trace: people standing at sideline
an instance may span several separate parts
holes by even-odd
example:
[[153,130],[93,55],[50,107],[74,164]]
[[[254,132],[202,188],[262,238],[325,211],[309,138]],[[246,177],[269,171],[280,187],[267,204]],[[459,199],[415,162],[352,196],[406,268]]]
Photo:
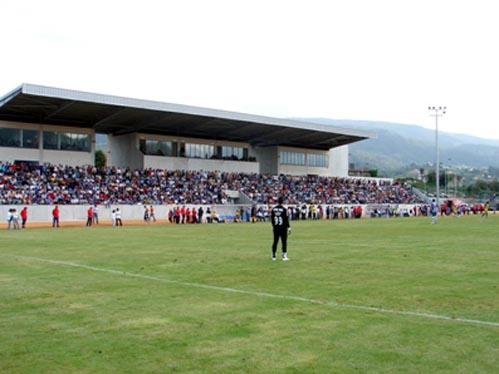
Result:
[[116,210],[113,209],[112,211],[111,218],[112,222],[112,226],[116,226]]
[[181,224],[185,224],[186,216],[186,208],[184,204],[180,209],[181,223]]
[[118,207],[115,212],[115,225],[118,226],[123,226],[122,222],[121,213],[120,209]]
[[22,228],[26,228],[26,223],[28,218],[27,207],[25,207],[21,210],[20,217],[21,215],[22,224]]
[[156,219],[154,209],[152,205],[150,205],[150,213],[149,220],[151,220],[152,219],[155,223],[156,221]]
[[16,209],[14,207],[13,212],[12,218],[13,228],[16,229],[20,229],[19,222],[19,217]]
[[432,224],[436,224],[437,223],[437,219],[438,209],[437,204],[435,200],[436,199],[432,199],[431,205],[430,206],[430,210],[432,217]]
[[90,206],[87,211],[87,217],[86,226],[88,227],[92,226],[93,216],[93,208],[94,207]]
[[177,206],[175,208],[174,220],[176,224],[179,224],[180,222],[180,208],[181,207]]
[[9,208],[7,215],[7,229],[10,230],[11,228],[12,223],[13,219],[13,208]]
[[281,240],[282,252],[282,261],[288,261],[289,259],[287,256],[287,237],[291,232],[291,230],[287,214],[287,209],[283,205],[283,198],[281,195],[278,199],[278,204],[272,208],[271,213],[271,222],[273,230],[272,258],[274,262],[276,259],[276,255],[277,247],[279,240]]
[[488,213],[490,205],[489,201],[486,201],[485,206],[484,204],[483,210],[481,215],[482,217],[486,217],[486,218],[488,217]]
[[190,214],[189,223],[194,224],[196,223],[197,219],[197,213],[195,207],[192,207],[190,211]]
[[8,224],[7,229],[10,230],[12,226],[13,229],[19,229],[19,225],[17,212],[15,208],[10,208],[7,215],[7,222]]
[[56,205],[52,211],[52,227],[59,227],[59,218],[60,214],[58,205]]
[[198,215],[197,223],[202,223],[202,222],[204,211],[202,206],[201,205],[198,209],[197,213]]
[[93,208],[93,216],[92,220],[94,224],[99,224],[98,215],[98,207],[96,203]]

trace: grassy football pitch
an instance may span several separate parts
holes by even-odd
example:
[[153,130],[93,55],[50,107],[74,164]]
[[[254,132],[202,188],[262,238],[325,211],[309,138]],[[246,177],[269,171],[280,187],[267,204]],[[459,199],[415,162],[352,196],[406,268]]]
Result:
[[293,222],[288,246],[290,262],[270,261],[271,224],[153,225],[146,226],[41,228],[0,232],[0,373],[384,373],[499,373],[499,214],[483,218],[478,216],[441,218],[436,226],[427,218],[374,219],[310,222]]

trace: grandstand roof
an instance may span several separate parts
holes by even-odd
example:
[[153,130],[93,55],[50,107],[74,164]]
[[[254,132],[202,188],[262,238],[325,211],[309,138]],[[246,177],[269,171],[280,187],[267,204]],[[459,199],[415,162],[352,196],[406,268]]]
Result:
[[29,84],[24,84],[0,98],[0,120],[57,125],[93,129],[98,133],[118,135],[136,132],[152,134],[243,142],[247,142],[255,146],[284,146],[324,150],[377,136],[369,132],[313,123],[190,106],[91,93]]

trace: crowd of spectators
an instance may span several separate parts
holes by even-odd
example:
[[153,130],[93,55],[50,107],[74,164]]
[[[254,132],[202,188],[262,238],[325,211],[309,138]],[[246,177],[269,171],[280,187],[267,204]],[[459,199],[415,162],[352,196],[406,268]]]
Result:
[[258,204],[264,204],[277,196],[282,195],[287,197],[287,204],[297,205],[303,203],[330,204],[406,204],[422,202],[408,185],[401,183],[369,178],[362,178],[307,176],[295,176],[285,175],[273,176],[257,174],[241,174],[233,183],[237,190],[241,191]]
[[400,183],[367,179],[309,176],[297,176],[283,175],[275,176],[259,174],[151,169],[135,169],[112,167],[45,165],[14,164],[0,163],[0,204],[109,204],[225,204],[234,202],[223,192],[227,190],[242,192],[256,204],[267,204],[280,195],[286,196],[286,203],[296,205],[305,203],[324,204],[404,204],[421,202],[410,187]]

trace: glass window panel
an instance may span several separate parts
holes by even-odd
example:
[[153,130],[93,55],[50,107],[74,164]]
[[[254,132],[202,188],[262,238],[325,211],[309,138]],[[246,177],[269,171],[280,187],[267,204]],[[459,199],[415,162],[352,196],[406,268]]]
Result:
[[140,139],[139,144],[139,149],[142,153],[147,154],[147,141],[144,139]]
[[58,149],[58,134],[55,132],[48,131],[44,131],[43,134],[43,148],[46,149]]
[[305,165],[305,154],[303,153],[298,153],[297,152],[298,160],[297,164],[300,165]]
[[91,135],[89,134],[73,134],[73,138],[74,142],[75,150],[88,152],[90,151]]
[[316,154],[308,154],[307,157],[307,165],[309,166],[322,167],[327,167],[328,165],[328,158],[326,155]]
[[159,148],[159,149],[163,155],[168,156],[172,156],[173,154],[173,149],[172,142],[170,141],[160,141]]
[[46,149],[71,150],[72,151],[83,151],[90,152],[90,146],[91,134],[64,133],[48,131],[44,131],[43,136],[43,148]]
[[29,130],[23,129],[23,148],[34,148],[34,149],[38,148],[39,144],[39,131],[35,130]]
[[187,157],[198,158],[210,158],[214,155],[215,149],[215,147],[211,145],[205,144],[200,144],[186,143],[186,155]]
[[211,145],[207,145],[206,156],[206,158],[212,158],[215,154],[215,146]]
[[174,142],[170,141],[164,141],[145,139],[141,139],[139,147],[141,152],[148,155],[170,156],[174,156]]
[[63,133],[59,133],[60,141],[60,148],[58,148],[62,150],[85,151],[90,151],[90,134]]
[[238,159],[238,160],[243,159],[244,153],[244,148],[240,147],[223,146],[222,149],[222,156],[223,158],[227,158]]
[[146,154],[153,155],[157,153],[159,148],[158,143],[159,145],[159,142],[155,140],[147,140],[146,143]]
[[64,150],[73,150],[74,148],[73,140],[72,138],[72,134],[66,133],[59,133],[60,146],[59,149]]
[[191,146],[191,144],[187,143],[185,145],[185,156],[188,157],[193,157]]
[[280,156],[280,164],[301,165],[305,165],[305,154],[301,152],[297,152],[281,151]]
[[13,147],[20,147],[21,145],[21,130],[19,129],[4,128],[0,128],[0,146]]

